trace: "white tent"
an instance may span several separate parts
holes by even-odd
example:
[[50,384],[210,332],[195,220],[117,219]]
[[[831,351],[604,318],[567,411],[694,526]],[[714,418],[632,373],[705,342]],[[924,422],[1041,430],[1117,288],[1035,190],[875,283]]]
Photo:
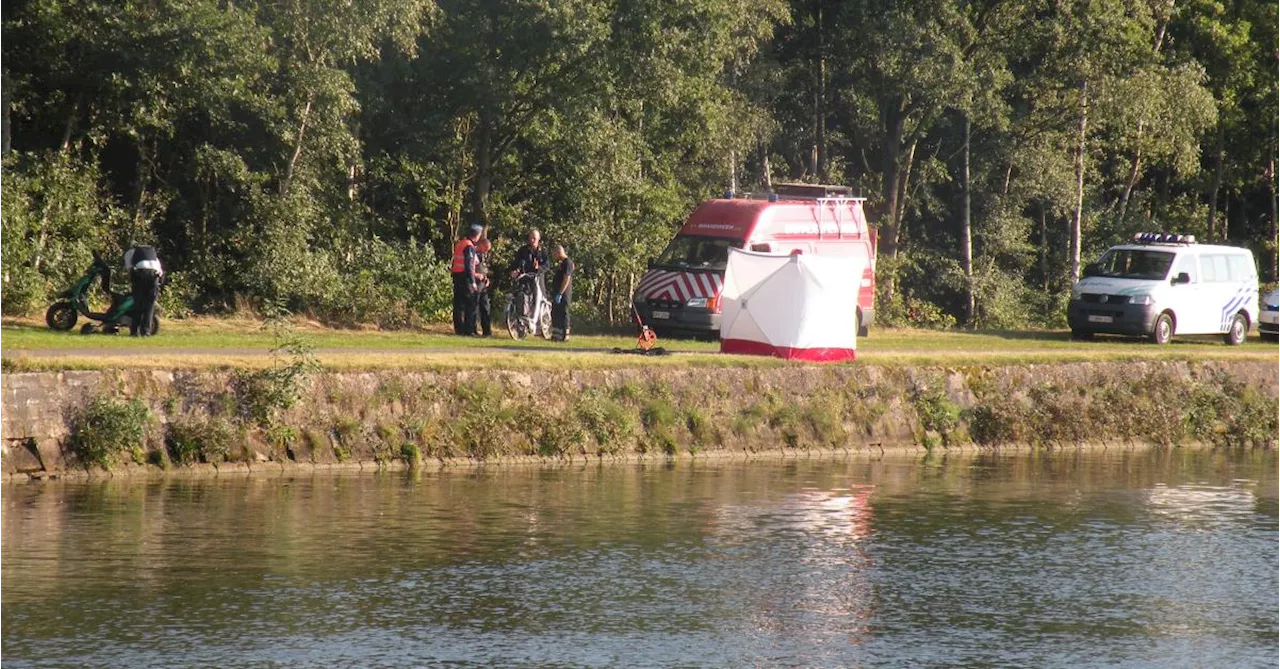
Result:
[[857,295],[864,267],[861,259],[850,257],[763,254],[730,249],[722,295],[721,352],[774,356],[811,361],[837,361],[854,359],[855,353]]

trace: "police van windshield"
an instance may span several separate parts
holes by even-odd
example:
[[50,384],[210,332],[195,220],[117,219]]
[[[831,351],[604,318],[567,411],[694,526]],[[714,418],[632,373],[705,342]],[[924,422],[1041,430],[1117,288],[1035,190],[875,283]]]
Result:
[[727,267],[728,248],[743,248],[742,240],[684,235],[677,235],[657,259],[656,264],[665,266],[700,269],[723,270]]
[[1104,254],[1097,264],[1100,276],[1133,279],[1160,280],[1166,278],[1175,255],[1167,252],[1137,249],[1111,249]]

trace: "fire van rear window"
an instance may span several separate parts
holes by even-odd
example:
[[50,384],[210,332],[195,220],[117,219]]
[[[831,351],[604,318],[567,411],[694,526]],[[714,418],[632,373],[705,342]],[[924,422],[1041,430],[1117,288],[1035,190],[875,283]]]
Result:
[[683,235],[678,235],[670,243],[657,260],[657,264],[676,267],[721,270],[726,268],[729,247],[742,248],[741,240]]

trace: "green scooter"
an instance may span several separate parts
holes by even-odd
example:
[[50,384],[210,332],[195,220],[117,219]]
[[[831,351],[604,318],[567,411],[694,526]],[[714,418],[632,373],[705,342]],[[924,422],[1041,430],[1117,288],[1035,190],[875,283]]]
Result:
[[[109,290],[109,286],[105,285],[112,268],[94,251],[92,264],[85,274],[70,288],[58,295],[60,299],[50,306],[46,313],[46,323],[52,330],[69,331],[74,327],[80,315],[98,323],[86,323],[81,330],[81,334],[92,334],[99,331],[113,335],[121,328],[128,328],[131,324],[133,301],[132,295]],[[102,313],[93,312],[89,305],[88,298],[94,284],[101,278],[111,300],[110,306]],[[156,334],[159,330],[159,317],[153,317],[151,332]]]

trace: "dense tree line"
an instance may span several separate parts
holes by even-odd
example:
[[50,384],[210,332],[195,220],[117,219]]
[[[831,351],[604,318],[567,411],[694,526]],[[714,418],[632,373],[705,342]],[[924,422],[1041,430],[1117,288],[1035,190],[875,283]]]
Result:
[[1085,261],[1137,230],[1176,230],[1253,247],[1266,280],[1276,279],[1277,5],[1259,0],[793,0],[170,0],[124,1],[28,0],[3,6],[3,312],[35,311],[86,267],[91,249],[114,251],[133,241],[156,243],[173,275],[165,308],[208,312],[278,304],[335,322],[403,324],[438,318],[449,302],[445,258],[462,225],[483,221],[507,258],[531,225],[568,246],[582,269],[578,286],[588,318],[622,322],[633,284],[696,203],[727,190],[760,191],[783,179],[850,184],[866,195],[879,233],[879,315],[889,321],[1002,327],[1062,321],[1065,292]]

